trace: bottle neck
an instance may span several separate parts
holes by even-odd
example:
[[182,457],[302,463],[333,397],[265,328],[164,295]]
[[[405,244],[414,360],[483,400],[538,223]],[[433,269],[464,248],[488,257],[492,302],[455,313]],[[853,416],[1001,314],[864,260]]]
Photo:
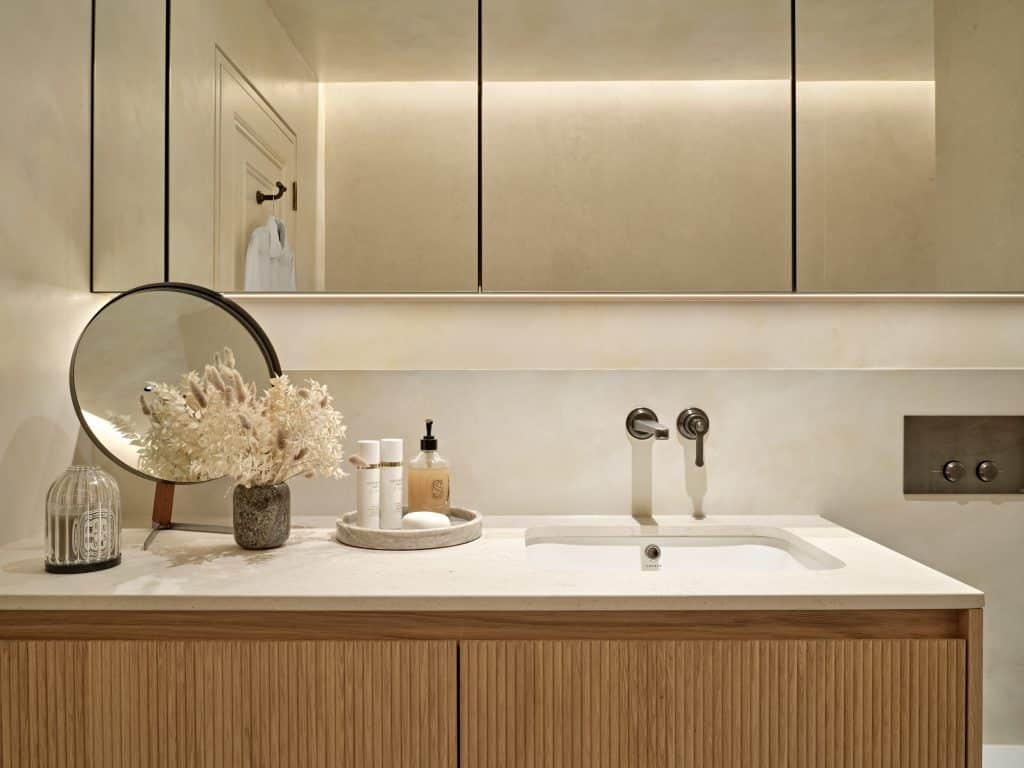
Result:
[[440,455],[436,449],[427,450],[423,448],[416,458],[414,463],[429,467],[437,465],[444,465],[445,461]]

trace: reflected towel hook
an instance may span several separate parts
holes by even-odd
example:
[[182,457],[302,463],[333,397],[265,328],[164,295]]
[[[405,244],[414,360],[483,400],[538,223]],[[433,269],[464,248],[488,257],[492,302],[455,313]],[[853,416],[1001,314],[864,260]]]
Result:
[[277,190],[277,194],[267,194],[257,190],[256,195],[256,201],[258,205],[262,205],[266,201],[275,201],[281,199],[287,190],[286,186],[278,180],[276,183]]

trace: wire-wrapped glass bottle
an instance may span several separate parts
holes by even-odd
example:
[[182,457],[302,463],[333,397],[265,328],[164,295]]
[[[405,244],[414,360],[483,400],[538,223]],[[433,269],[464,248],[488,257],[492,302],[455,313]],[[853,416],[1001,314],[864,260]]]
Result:
[[45,567],[47,571],[58,573],[77,573],[113,567],[120,562],[120,527],[121,523],[120,494],[116,481],[107,472],[95,467],[71,466],[50,486],[46,501],[46,546]]

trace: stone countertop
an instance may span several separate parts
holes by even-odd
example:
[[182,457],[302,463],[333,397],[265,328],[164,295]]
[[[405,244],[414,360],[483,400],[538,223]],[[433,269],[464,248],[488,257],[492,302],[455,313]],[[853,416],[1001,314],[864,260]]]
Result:
[[[123,564],[110,570],[74,575],[49,574],[43,571],[41,542],[27,539],[0,547],[0,610],[416,610],[723,610],[966,609],[984,605],[982,592],[817,516],[719,516],[700,521],[682,517],[658,517],[657,526],[643,526],[628,517],[536,516],[486,519],[482,539],[457,547],[424,551],[392,552],[355,549],[336,542],[329,518],[308,518],[293,527],[291,538],[282,549],[257,552],[239,550],[230,536],[176,531],[161,533],[147,553],[140,548],[148,530],[127,528],[122,535]],[[611,527],[639,538],[695,527],[724,527],[740,535],[757,533],[769,527],[798,538],[845,564],[834,569],[761,572],[719,569],[694,574],[682,572],[635,570],[548,570],[528,561],[524,534],[555,526]]]

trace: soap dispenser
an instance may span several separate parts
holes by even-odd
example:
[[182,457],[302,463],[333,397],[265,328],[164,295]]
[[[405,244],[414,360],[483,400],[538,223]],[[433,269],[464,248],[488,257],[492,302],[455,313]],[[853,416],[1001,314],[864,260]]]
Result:
[[430,511],[448,514],[450,510],[450,469],[448,461],[441,457],[438,451],[438,438],[432,434],[433,419],[426,419],[426,434],[420,441],[420,453],[409,463],[408,482],[408,499],[410,512],[421,511]]

